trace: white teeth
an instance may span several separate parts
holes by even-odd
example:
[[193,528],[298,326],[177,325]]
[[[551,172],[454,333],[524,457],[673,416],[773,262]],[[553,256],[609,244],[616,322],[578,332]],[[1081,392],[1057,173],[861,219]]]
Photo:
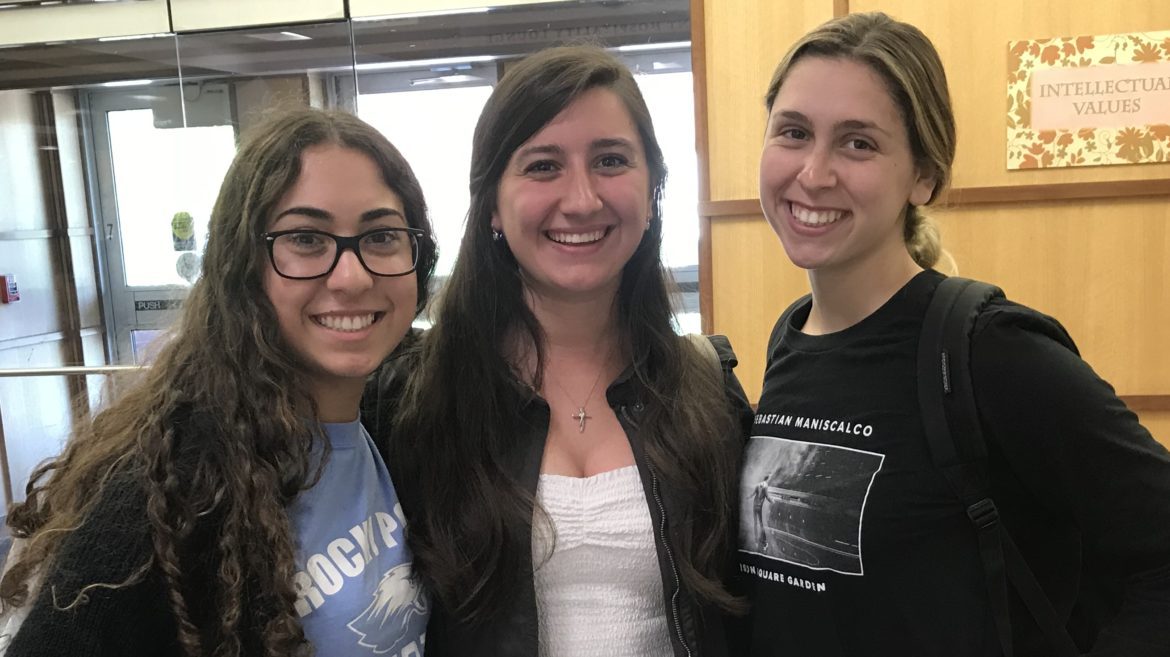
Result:
[[323,326],[330,329],[339,331],[352,332],[361,330],[369,326],[374,322],[375,314],[365,314],[367,315],[347,316],[325,315],[316,317],[316,321]]
[[603,238],[607,232],[604,228],[596,231],[588,233],[567,233],[547,231],[547,236],[555,242],[567,244],[582,244],[595,242]]
[[790,207],[793,215],[799,222],[808,225],[823,225],[832,223],[840,219],[846,212],[838,210],[815,211],[806,209],[790,203]]

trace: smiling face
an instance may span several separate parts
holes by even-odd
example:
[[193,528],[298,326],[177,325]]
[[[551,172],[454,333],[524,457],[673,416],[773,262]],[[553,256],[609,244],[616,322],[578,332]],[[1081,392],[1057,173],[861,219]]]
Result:
[[651,212],[649,172],[641,139],[634,123],[618,95],[599,86],[581,94],[513,153],[498,185],[497,207],[491,221],[493,229],[503,233],[530,293],[552,298],[575,299],[616,295],[622,271],[643,237]]
[[920,174],[913,158],[904,121],[880,76],[867,65],[852,59],[809,56],[795,63],[779,90],[770,113],[760,165],[760,198],[764,213],[794,264],[813,271],[847,271],[870,272],[903,264],[908,257],[903,238],[903,217],[907,204],[921,205],[929,201],[935,180]]
[[[353,251],[345,251],[330,274],[311,280],[292,280],[278,275],[269,261],[263,277],[264,290],[277,315],[282,337],[296,352],[308,371],[323,418],[340,413],[341,419],[353,419],[366,376],[372,372],[403,338],[413,319],[417,297],[416,274],[393,277],[374,276],[364,269]],[[303,229],[319,230],[342,236],[352,236],[378,228],[407,227],[401,197],[385,184],[375,162],[361,152],[331,144],[310,147],[301,154],[301,175],[277,203],[267,227],[268,232]],[[337,398],[352,399],[352,408],[336,408]]]

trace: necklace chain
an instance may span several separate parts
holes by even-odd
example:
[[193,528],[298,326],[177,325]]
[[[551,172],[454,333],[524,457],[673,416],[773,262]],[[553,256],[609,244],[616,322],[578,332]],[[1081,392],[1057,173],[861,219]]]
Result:
[[574,400],[570,394],[557,379],[552,379],[553,383],[560,389],[565,396],[573,405],[577,407],[577,412],[570,417],[578,423],[578,433],[584,433],[587,421],[593,417],[587,414],[587,405],[591,400],[601,379],[607,368],[608,357],[602,362],[597,375],[583,403],[579,404]]

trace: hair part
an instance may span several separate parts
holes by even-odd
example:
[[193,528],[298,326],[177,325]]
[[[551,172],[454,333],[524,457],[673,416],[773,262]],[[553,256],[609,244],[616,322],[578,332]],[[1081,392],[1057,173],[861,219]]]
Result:
[[422,348],[397,419],[390,460],[409,525],[416,570],[443,605],[472,622],[489,620],[511,592],[530,554],[533,513],[539,514],[533,495],[514,478],[516,455],[526,449],[520,442],[533,431],[523,414],[533,395],[516,363],[508,361],[509,346],[518,336],[536,352],[536,389],[544,362],[544,332],[525,300],[521,272],[505,241],[493,240],[491,219],[497,208],[499,183],[515,151],[587,90],[602,88],[620,98],[641,139],[649,172],[652,217],[640,243],[623,269],[615,303],[623,356],[633,360],[634,376],[646,395],[646,412],[638,419],[650,465],[665,485],[694,493],[691,517],[671,519],[690,530],[677,550],[684,587],[694,597],[728,606],[736,604],[720,583],[729,534],[735,467],[724,440],[734,440],[738,430],[722,389],[703,357],[672,330],[671,283],[661,261],[662,224],[660,203],[667,170],[645,102],[629,69],[612,55],[595,46],[564,46],[540,51],[509,68],[487,102],[475,128],[470,177],[471,202],[459,257],[436,310],[436,320]]
[[[128,381],[119,397],[93,418],[79,422],[62,454],[32,472],[25,502],[14,505],[7,521],[14,535],[28,540],[13,566],[0,581],[0,602],[5,607],[26,603],[34,574],[51,572],[64,542],[87,521],[96,504],[129,498],[127,509],[143,513],[141,531],[150,538],[151,554],[117,581],[88,583],[62,600],[55,590],[59,605],[84,604],[87,592],[135,585],[160,580],[177,625],[180,646],[186,655],[300,654],[308,649],[294,605],[295,546],[286,507],[296,495],[316,483],[325,459],[311,457],[314,443],[323,438],[302,365],[281,335],[275,312],[261,285],[268,259],[261,237],[278,202],[299,178],[304,150],[323,144],[335,144],[361,152],[375,161],[388,187],[402,199],[408,224],[432,234],[420,186],[405,159],[377,130],[353,116],[339,111],[302,108],[281,111],[244,135],[212,210],[201,275],[190,291],[172,333],[148,369]],[[419,310],[424,306],[437,254],[433,239],[422,239],[418,259]]]
[[[934,187],[926,205],[932,204],[949,184],[956,147],[956,128],[945,71],[937,51],[928,37],[915,26],[895,20],[880,11],[852,14],[826,22],[805,35],[790,48],[775,70],[765,96],[766,109],[770,112],[781,87],[794,66],[805,57],[844,58],[864,63],[882,79],[893,102],[903,120],[913,158],[920,174],[934,178]],[[907,203],[904,218],[904,242],[916,263],[923,268],[933,267],[940,258],[942,247],[937,227],[917,207]]]

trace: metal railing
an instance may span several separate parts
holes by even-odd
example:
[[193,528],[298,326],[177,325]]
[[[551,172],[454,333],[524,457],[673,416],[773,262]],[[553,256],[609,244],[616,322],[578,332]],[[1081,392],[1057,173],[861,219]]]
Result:
[[[111,375],[126,372],[141,370],[143,366],[131,365],[103,365],[101,366],[72,366],[28,368],[0,368],[0,378],[70,376]],[[0,399],[0,476],[2,480],[5,507],[13,501],[13,487],[3,420],[3,403]]]
[[78,366],[35,368],[10,368],[6,369],[0,368],[0,378],[7,377],[65,376],[70,375],[104,375],[122,372],[140,370],[142,366],[118,366]]

